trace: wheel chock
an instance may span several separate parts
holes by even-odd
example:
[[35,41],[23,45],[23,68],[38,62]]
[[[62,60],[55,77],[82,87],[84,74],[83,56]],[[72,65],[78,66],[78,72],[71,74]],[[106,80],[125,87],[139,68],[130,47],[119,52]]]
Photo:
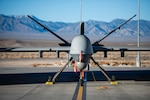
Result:
[[120,84],[116,81],[111,81],[110,84],[113,85],[117,85]]
[[48,78],[48,81],[44,84],[49,85],[53,85],[55,83],[52,81],[52,77],[50,75]]
[[53,82],[48,81],[44,84],[49,85],[53,85]]

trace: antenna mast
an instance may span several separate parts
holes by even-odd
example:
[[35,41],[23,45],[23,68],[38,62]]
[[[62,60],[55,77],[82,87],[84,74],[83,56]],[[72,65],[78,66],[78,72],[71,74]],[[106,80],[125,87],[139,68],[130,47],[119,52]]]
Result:
[[82,22],[82,0],[80,0],[80,26]]

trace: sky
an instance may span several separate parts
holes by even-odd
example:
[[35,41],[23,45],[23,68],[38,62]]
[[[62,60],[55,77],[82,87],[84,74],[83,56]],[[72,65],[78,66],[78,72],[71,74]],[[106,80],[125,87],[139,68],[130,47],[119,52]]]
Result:
[[[0,14],[11,15],[33,15],[42,20],[48,21],[52,21],[57,22],[57,21],[62,22],[79,22],[80,20],[80,0],[0,0]],[[129,19],[131,17],[135,14],[138,14],[138,0],[82,0],[82,20],[85,21],[91,20],[104,21],[109,22],[117,18],[125,19]],[[146,20],[150,20],[150,15],[149,17],[150,11],[150,0],[140,0],[140,18]],[[139,18],[137,17],[133,19],[137,20]]]

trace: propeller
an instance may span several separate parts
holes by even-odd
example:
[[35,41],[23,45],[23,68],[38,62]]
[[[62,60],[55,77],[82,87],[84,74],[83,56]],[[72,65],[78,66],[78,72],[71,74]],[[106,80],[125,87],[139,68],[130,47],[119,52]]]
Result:
[[59,39],[64,42],[64,44],[60,44],[58,45],[70,46],[71,44],[61,37],[55,33],[51,30],[46,27],[42,24],[33,18],[31,16],[27,15],[28,17],[38,24],[51,33]]
[[99,45],[99,43],[111,34],[122,27],[124,25],[136,16],[135,14],[134,16],[133,16],[129,19],[127,20],[116,28],[110,32],[105,36],[101,39],[98,40],[91,45]]

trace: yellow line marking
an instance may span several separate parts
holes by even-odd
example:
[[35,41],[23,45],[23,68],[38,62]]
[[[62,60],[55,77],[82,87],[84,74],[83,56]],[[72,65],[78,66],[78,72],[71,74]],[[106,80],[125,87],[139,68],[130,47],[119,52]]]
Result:
[[83,86],[80,86],[79,89],[78,93],[77,100],[82,100],[83,90]]

